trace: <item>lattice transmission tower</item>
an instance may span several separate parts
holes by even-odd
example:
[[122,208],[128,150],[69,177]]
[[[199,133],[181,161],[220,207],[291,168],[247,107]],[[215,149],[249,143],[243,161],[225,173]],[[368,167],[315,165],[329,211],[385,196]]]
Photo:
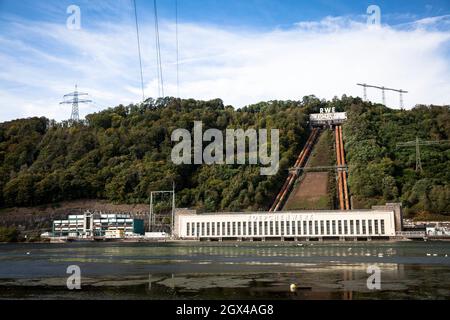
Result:
[[420,171],[421,172],[423,171],[422,166],[422,164],[420,146],[426,146],[435,145],[446,144],[450,143],[450,140],[443,140],[427,141],[421,140],[417,137],[416,136],[416,140],[407,142],[397,143],[397,148],[410,147],[415,147],[416,163],[416,171]]
[[404,108],[404,101],[403,94],[404,94],[409,92],[401,89],[397,89],[387,88],[383,86],[376,86],[367,84],[363,84],[359,83],[356,85],[364,87],[363,88],[363,95],[364,101],[367,101],[367,88],[373,88],[378,89],[382,91],[382,104],[386,106],[386,91],[391,91],[398,92],[399,94],[399,100],[400,108]]
[[72,110],[70,120],[73,124],[73,122],[77,122],[80,120],[79,117],[79,104],[82,103],[91,103],[92,101],[93,100],[83,99],[78,98],[81,96],[87,96],[88,94],[89,93],[84,93],[78,92],[78,89],[76,84],[75,86],[75,91],[67,94],[63,96],[64,101],[60,102],[60,106],[62,104],[71,104],[72,106]]

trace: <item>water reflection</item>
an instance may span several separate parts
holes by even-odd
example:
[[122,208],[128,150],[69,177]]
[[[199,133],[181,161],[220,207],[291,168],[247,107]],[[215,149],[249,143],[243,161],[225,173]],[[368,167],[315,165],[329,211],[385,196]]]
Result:
[[[82,271],[84,291],[79,296],[85,298],[95,294],[100,298],[131,298],[148,299],[196,297],[210,299],[221,298],[236,299],[240,298],[283,299],[327,299],[424,298],[450,298],[450,243],[397,243],[391,242],[353,243],[265,243],[198,243],[194,246],[190,244],[78,244],[56,245],[0,245],[0,298],[8,294],[25,297],[29,294],[48,295],[58,298],[71,296],[64,290],[65,272],[68,264],[80,265]],[[367,267],[376,264],[381,270],[381,290],[368,290],[367,285]],[[295,284],[297,289],[291,292],[291,284]]]

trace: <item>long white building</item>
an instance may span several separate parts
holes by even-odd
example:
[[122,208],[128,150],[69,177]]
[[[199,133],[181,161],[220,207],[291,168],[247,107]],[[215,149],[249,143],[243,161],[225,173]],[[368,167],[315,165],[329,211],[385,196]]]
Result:
[[399,207],[392,204],[385,207],[375,207],[371,210],[334,211],[297,211],[233,213],[212,213],[198,214],[194,211],[184,210],[177,211],[174,229],[174,236],[183,239],[207,239],[214,240],[237,239],[243,240],[248,239],[284,239],[291,238],[295,240],[337,238],[384,238],[396,236],[396,231],[401,231],[401,211]]

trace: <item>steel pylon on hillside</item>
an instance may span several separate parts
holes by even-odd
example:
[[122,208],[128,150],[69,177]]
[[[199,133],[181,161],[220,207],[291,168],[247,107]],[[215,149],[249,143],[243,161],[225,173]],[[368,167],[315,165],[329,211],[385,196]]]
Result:
[[412,141],[397,143],[397,148],[406,147],[415,147],[416,151],[416,171],[420,171],[421,172],[423,171],[422,164],[420,146],[438,145],[441,144],[450,143],[450,140],[442,140],[428,141],[420,140],[417,136],[416,139]]
[[[83,99],[78,98],[81,96],[87,96],[88,94],[89,93],[84,93],[78,92],[78,89],[76,84],[75,86],[75,91],[67,94],[63,96],[64,100],[64,101],[60,102],[60,106],[62,104],[71,104],[72,108],[70,120],[73,124],[73,122],[77,122],[80,120],[79,117],[79,104],[82,103],[91,103],[92,101],[93,100]],[[70,99],[66,100],[66,99],[70,97]]]
[[401,89],[397,89],[387,88],[383,86],[378,86],[370,85],[365,83],[361,84],[362,83],[357,83],[358,86],[362,86],[363,87],[363,91],[364,101],[367,101],[367,88],[373,88],[378,89],[382,91],[382,104],[386,106],[386,91],[391,91],[398,92],[399,94],[399,98],[400,106],[403,110],[404,105],[404,101],[403,96],[404,93],[408,93],[409,92]]

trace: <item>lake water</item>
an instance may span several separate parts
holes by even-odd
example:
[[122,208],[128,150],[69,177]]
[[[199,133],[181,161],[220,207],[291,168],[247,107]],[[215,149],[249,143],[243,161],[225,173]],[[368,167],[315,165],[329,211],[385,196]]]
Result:
[[[450,242],[355,242],[325,243],[313,242],[300,244],[291,242],[195,243],[79,243],[57,244],[0,244],[0,299],[450,299]],[[81,290],[67,290],[67,267],[71,265],[78,265],[81,271]],[[381,290],[369,290],[367,284],[369,266],[376,266],[380,269]],[[297,284],[297,290],[291,293],[289,284]]]

